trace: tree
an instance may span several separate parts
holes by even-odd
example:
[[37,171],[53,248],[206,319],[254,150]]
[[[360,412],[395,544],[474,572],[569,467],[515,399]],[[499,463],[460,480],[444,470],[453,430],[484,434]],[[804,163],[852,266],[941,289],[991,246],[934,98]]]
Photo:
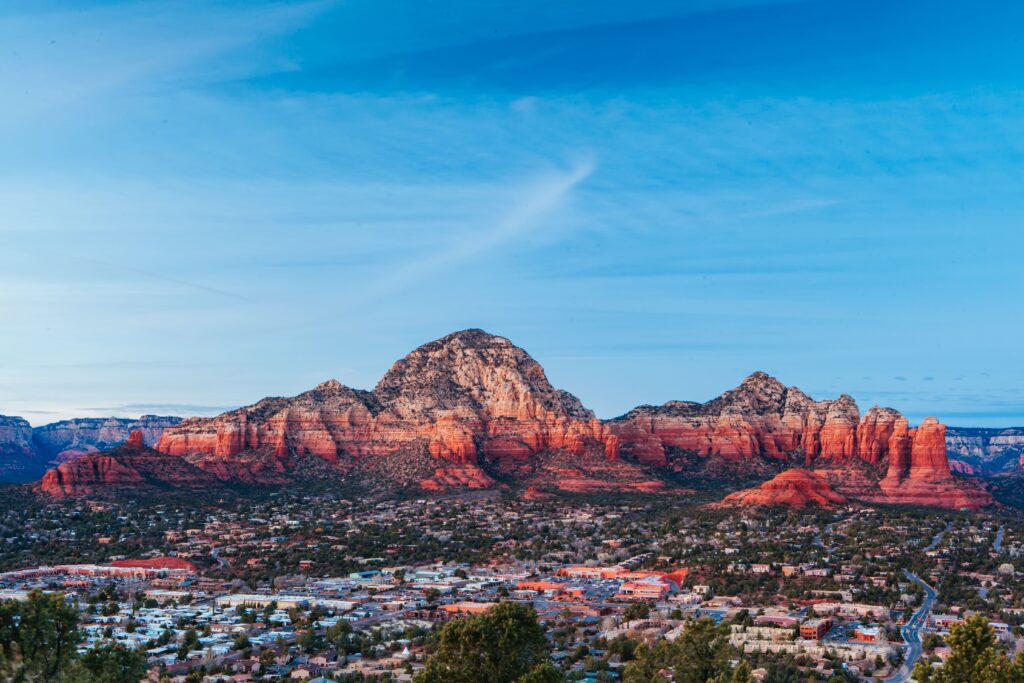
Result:
[[518,683],[565,683],[565,677],[563,673],[550,662],[544,662],[534,667],[530,672],[519,678]]
[[943,667],[937,671],[922,661],[915,668],[911,677],[919,683],[960,683],[968,681],[975,683],[1014,683],[1024,680],[1024,654],[1014,661],[996,650],[997,637],[987,619],[977,614],[967,618],[965,623],[952,626],[947,641],[952,651]]
[[[108,645],[89,650],[80,659],[81,667],[90,674],[91,678],[98,683],[137,683],[146,675],[147,663],[144,654],[137,650],[116,646]],[[72,677],[76,681],[80,679]]]
[[623,616],[627,624],[635,620],[642,620],[648,618],[650,614],[650,607],[648,603],[641,601],[637,602],[634,602],[627,606],[623,613]]
[[36,590],[30,593],[26,601],[19,602],[11,600],[0,603],[0,654],[0,669],[8,669],[13,677],[46,681],[54,680],[68,665],[75,655],[75,648],[83,639],[78,627],[78,610],[60,594],[46,594]]
[[515,603],[500,603],[486,612],[446,624],[439,633],[436,652],[427,660],[425,668],[415,678],[416,683],[476,683],[483,680],[492,683],[517,683],[526,675],[535,673],[540,678],[528,679],[533,683],[546,683],[544,670],[536,670],[549,658],[549,645],[543,629],[532,606]]
[[[749,667],[742,673],[739,668],[734,672],[729,662],[731,653],[728,641],[729,627],[724,625],[718,626],[708,618],[689,622],[680,637],[673,642],[659,641],[652,646],[642,646],[637,649],[636,659],[624,669],[624,683],[649,683],[666,679],[660,672],[665,671],[671,672],[673,683],[706,683],[710,681],[728,683],[749,680]],[[740,678],[734,678],[734,674],[740,674]]]
[[142,652],[116,645],[104,645],[91,649],[78,658],[76,648],[83,638],[78,626],[78,609],[59,594],[45,594],[39,591],[32,591],[25,602],[7,601],[0,603],[0,680],[7,681],[86,683],[138,683],[146,674],[146,659]]

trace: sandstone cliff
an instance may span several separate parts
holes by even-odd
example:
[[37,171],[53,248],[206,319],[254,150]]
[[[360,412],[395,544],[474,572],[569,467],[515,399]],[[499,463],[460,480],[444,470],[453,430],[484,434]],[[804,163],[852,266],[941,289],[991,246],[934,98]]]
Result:
[[536,469],[538,453],[561,451],[596,464],[616,457],[615,439],[574,396],[551,386],[540,364],[508,340],[477,330],[463,330],[420,347],[393,365],[372,392],[349,388],[333,379],[295,398],[273,398],[211,419],[193,418],[165,432],[156,449],[184,457],[223,478],[236,478],[231,464],[239,454],[249,454],[274,471],[285,472],[296,456],[315,456],[346,472],[368,458],[386,459],[417,452],[429,453],[437,464],[436,471],[422,474],[421,484],[430,490],[454,485],[487,486],[495,482],[483,469],[498,475],[527,475]]
[[702,457],[715,454],[735,460],[763,457],[784,460],[799,459],[807,466],[822,458],[840,462],[858,459],[873,464],[881,462],[888,455],[889,439],[900,415],[896,410],[874,407],[862,417],[854,400],[845,394],[834,400],[815,401],[795,387],[787,387],[776,379],[760,372],[747,377],[740,386],[706,403],[671,402],[661,406],[642,406],[608,423],[611,432],[618,437],[620,454],[652,465],[667,466],[675,455],[694,454]]
[[1024,428],[978,428],[948,427],[946,433],[946,439],[948,454],[951,459],[964,463],[976,474],[991,475],[1007,472],[1015,472],[1022,468],[1021,461],[1024,456]]
[[0,416],[0,481],[26,482],[38,479],[48,467],[72,460],[86,454],[107,450],[124,442],[133,430],[140,430],[146,444],[152,446],[156,444],[165,428],[178,424],[181,418],[146,415],[138,419],[120,418],[79,418],[57,422],[33,428],[22,418]]
[[218,484],[216,477],[198,468],[179,457],[163,454],[144,445],[142,431],[134,431],[126,443],[106,452],[89,454],[65,463],[47,472],[37,486],[37,490],[54,497],[104,495],[124,492],[145,493],[176,489],[205,489]]
[[925,505],[958,509],[962,508],[977,509],[993,502],[989,494],[968,483],[955,480],[947,459],[945,435],[946,427],[933,417],[928,417],[917,428],[908,429],[906,419],[900,419],[891,438],[893,455],[889,460],[887,474],[879,483],[884,496],[880,500],[888,503]]
[[[844,485],[839,492],[868,500],[976,507],[987,503],[987,494],[952,479],[939,424],[930,420],[914,431],[896,410],[874,407],[862,416],[851,396],[819,402],[763,373],[752,374],[740,386],[706,403],[675,401],[658,407],[642,406],[613,421],[601,422],[575,396],[552,387],[539,363],[507,339],[476,330],[464,330],[422,346],[394,364],[372,391],[354,389],[332,380],[293,398],[273,398],[212,418],[192,418],[165,429],[155,449],[222,481],[268,484],[285,482],[309,465],[338,475],[369,476],[429,490],[490,487],[505,482],[535,486],[539,490],[663,490],[667,473],[677,480],[702,461],[726,462],[755,473],[797,465],[827,471]],[[93,469],[79,477],[88,485],[103,473]],[[113,479],[133,476],[106,463]],[[843,472],[859,471],[845,483]]]

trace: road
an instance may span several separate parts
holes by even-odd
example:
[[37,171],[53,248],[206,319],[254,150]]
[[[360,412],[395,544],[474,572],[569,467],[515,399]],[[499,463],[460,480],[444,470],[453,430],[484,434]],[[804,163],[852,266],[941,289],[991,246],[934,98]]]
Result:
[[993,546],[993,550],[997,553],[1002,553],[1002,547],[1005,530],[1005,526],[1000,526],[997,533]]
[[[884,679],[883,683],[905,683],[909,680],[914,667],[922,653],[922,646],[920,634],[921,630],[926,623],[937,597],[936,591],[919,577],[908,570],[904,570],[904,574],[911,580],[923,586],[925,596],[921,606],[900,630],[906,646],[904,662],[900,669],[890,677]],[[923,550],[926,552],[936,549],[945,535],[953,526],[950,520],[944,528],[934,536],[930,544]]]
[[[905,661],[898,671],[888,678],[884,679],[883,683],[904,683],[910,680],[910,675],[922,652],[920,632],[922,628],[926,623],[936,600],[937,594],[935,590],[916,575],[907,570],[903,570],[907,578],[921,585],[926,593],[921,606],[901,629],[901,634],[906,644]],[[945,531],[942,531],[937,537],[936,545]]]
[[938,532],[933,538],[932,542],[923,550],[926,552],[936,549],[946,533],[952,528],[952,521],[948,521],[944,529]]
[[[814,540],[814,544],[819,547],[824,548],[823,537],[822,531],[818,531],[815,535]],[[830,534],[834,526],[834,523],[830,523],[823,528],[824,533]]]
[[219,567],[222,568],[228,566],[229,562],[219,556],[219,549],[215,547],[211,549],[211,555],[216,562],[217,562]]

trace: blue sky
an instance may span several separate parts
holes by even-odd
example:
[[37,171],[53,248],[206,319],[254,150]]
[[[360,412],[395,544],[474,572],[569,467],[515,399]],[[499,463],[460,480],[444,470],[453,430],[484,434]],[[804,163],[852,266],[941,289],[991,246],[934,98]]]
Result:
[[1017,3],[695,1],[642,3],[337,0],[290,3],[220,2],[61,2],[9,0],[0,5],[0,349],[0,414],[21,414],[37,425],[70,415],[209,414],[271,395],[296,394],[329,377],[368,389],[404,352],[455,329],[478,326],[513,339],[543,363],[552,382],[577,394],[603,418],[669,399],[707,400],[759,369],[822,398],[851,392],[865,409],[874,402],[961,425],[1024,424],[1022,221],[1024,214],[1024,7]]

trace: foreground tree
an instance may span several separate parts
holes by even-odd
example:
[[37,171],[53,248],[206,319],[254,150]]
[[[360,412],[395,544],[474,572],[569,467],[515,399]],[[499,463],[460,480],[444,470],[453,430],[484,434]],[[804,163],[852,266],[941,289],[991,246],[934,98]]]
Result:
[[947,640],[952,652],[941,669],[933,669],[928,663],[920,662],[915,668],[911,677],[919,683],[1018,683],[1024,680],[1024,655],[1020,655],[1013,661],[1003,653],[996,650],[997,636],[986,618],[976,615],[967,618],[965,623],[952,626]]
[[655,683],[659,681],[672,681],[676,683],[747,683],[751,680],[749,667],[744,663],[734,670],[730,663],[731,649],[728,641],[729,627],[725,625],[716,625],[709,619],[701,619],[689,623],[679,638],[671,642],[662,639],[651,646],[640,646],[636,652],[636,659],[624,669],[623,683]]
[[81,657],[77,656],[77,647],[82,641],[82,634],[78,627],[78,610],[61,595],[34,591],[22,602],[11,600],[0,602],[0,681],[8,683],[138,683],[146,674],[147,664],[143,652],[110,644],[91,649]]
[[0,603],[0,670],[5,680],[46,681],[55,680],[68,666],[76,652],[76,648],[83,638],[78,628],[78,610],[74,605],[68,604],[62,595],[32,591],[24,602],[10,600]]
[[81,658],[79,662],[79,671],[89,676],[70,676],[66,679],[73,681],[94,681],[98,683],[137,683],[146,675],[147,663],[144,654],[140,651],[113,645],[108,645],[89,650]]
[[448,623],[440,630],[436,652],[427,660],[426,667],[415,678],[416,683],[476,683],[482,681],[493,683],[550,683],[559,679],[551,677],[554,667],[547,669],[543,666],[549,659],[549,645],[543,629],[532,606],[505,602],[497,605],[484,613]]

